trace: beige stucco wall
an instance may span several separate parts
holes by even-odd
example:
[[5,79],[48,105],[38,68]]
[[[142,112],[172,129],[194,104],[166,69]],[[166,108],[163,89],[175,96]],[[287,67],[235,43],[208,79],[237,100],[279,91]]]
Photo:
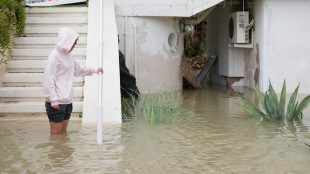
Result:
[[[168,91],[178,90],[182,89],[181,62],[181,57],[183,53],[183,34],[181,31],[178,18],[166,17],[127,17],[127,22],[124,16],[117,16],[117,25],[120,38],[120,49],[124,54],[126,58],[126,63],[130,73],[136,76],[137,85],[141,93],[155,92],[161,89]],[[175,33],[177,44],[174,48],[169,47],[168,38],[171,33]],[[135,34],[134,25],[136,28],[136,41],[135,38]]]

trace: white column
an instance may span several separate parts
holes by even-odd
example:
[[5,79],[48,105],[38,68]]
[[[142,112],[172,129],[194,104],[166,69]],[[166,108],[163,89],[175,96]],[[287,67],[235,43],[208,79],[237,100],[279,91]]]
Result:
[[[103,123],[119,124],[122,122],[121,113],[120,87],[119,68],[118,41],[117,36],[117,32],[114,7],[114,0],[104,0],[104,27],[103,40],[104,44],[103,55],[103,67],[104,71],[103,78],[103,90],[102,94],[103,116]],[[99,41],[100,23],[99,19],[100,11],[100,0],[90,0],[88,10],[88,27],[87,50],[86,65],[94,66],[95,67],[99,67],[98,63],[99,61]],[[98,77],[99,76],[95,75],[90,77],[85,77],[84,95],[83,110],[83,123],[96,123],[97,121],[98,86]]]

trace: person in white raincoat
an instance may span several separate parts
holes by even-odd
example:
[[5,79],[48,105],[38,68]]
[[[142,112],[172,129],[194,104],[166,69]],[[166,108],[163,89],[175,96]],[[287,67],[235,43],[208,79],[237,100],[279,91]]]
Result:
[[77,61],[73,57],[71,53],[77,43],[78,39],[78,34],[72,30],[65,28],[60,28],[58,35],[58,43],[56,47],[50,54],[48,58],[47,64],[45,68],[43,82],[43,95],[46,101],[45,105],[50,124],[50,134],[59,134],[66,131],[68,124],[72,111],[73,81],[74,76],[89,76],[95,73],[103,73],[103,68],[98,68],[96,69],[91,67],[79,65]]

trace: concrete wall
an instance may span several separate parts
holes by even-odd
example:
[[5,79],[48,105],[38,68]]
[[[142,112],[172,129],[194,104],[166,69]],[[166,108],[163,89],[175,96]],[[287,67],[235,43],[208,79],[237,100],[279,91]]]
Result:
[[[126,63],[130,73],[136,76],[137,81],[137,85],[141,93],[155,92],[160,89],[163,89],[169,91],[182,89],[181,64],[181,58],[184,49],[183,42],[183,35],[180,30],[178,18],[164,17],[127,17],[127,23],[125,17],[121,16],[117,16],[117,24],[120,41],[119,47],[126,57]],[[168,38],[171,33],[175,34],[177,43],[175,47],[171,48],[168,42]],[[136,50],[136,60],[137,64],[135,69],[135,48]],[[135,39],[135,35],[134,26],[136,26],[136,42]],[[136,43],[136,49],[135,46],[135,41]]]
[[[255,38],[256,48],[249,52],[248,57],[252,60],[259,58],[260,69],[259,78],[259,85],[261,90],[268,90],[269,79],[273,85],[276,91],[280,92],[284,78],[287,80],[287,91],[292,93],[300,81],[300,85],[299,92],[304,93],[309,93],[310,85],[310,78],[306,78],[309,73],[310,75],[310,45],[309,43],[310,37],[309,33],[310,29],[310,20],[308,19],[310,15],[309,6],[310,8],[310,1],[300,0],[289,1],[287,0],[283,1],[263,0],[254,7],[252,11],[251,11],[255,19]],[[249,69],[252,67],[246,67]],[[246,78],[250,79],[252,78],[248,77]]]
[[[103,53],[103,67],[104,71],[103,78],[103,90],[102,94],[103,116],[103,122],[105,123],[118,124],[122,122],[121,113],[120,88],[119,67],[118,45],[117,40],[117,32],[114,8],[114,0],[104,0],[104,23],[103,40],[104,44]],[[99,67],[100,49],[100,5],[100,1],[94,0],[89,0],[88,19],[88,26],[87,49],[86,65],[95,67]],[[98,96],[98,76],[96,75],[84,77],[85,79],[83,109],[83,123],[97,123]]]
[[[301,84],[299,91],[301,93],[309,93],[310,84],[310,80],[307,76],[310,72],[310,44],[308,43],[310,39],[309,30],[310,32],[310,20],[308,20],[310,13],[309,9],[310,5],[310,1],[300,0],[291,1],[285,0],[281,1],[267,0],[260,0],[250,11],[250,19],[252,16],[255,20],[254,48],[245,50],[245,59],[244,57],[245,67],[244,85],[251,88],[255,85],[259,85],[260,90],[267,91],[270,79],[277,93],[281,91],[283,80],[286,79],[287,83],[287,92],[292,93],[300,81]],[[217,72],[220,76],[213,81],[224,81],[220,77],[227,69],[225,65],[227,61],[227,43],[226,39],[228,39],[227,32],[227,14],[238,9],[232,9],[232,7],[217,7],[208,17],[208,43],[207,54],[218,54],[220,58]]]

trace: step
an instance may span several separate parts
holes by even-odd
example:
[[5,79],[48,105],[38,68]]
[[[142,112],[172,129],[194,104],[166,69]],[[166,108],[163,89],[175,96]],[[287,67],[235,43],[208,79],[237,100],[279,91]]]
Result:
[[[26,12],[26,17],[60,17],[66,16],[75,17],[87,17],[88,15],[88,10],[87,8],[80,10],[72,10],[69,8],[64,8],[68,10],[69,11],[66,11],[62,9],[54,8],[54,10],[56,11],[51,11],[53,8],[47,8],[46,11],[41,11],[43,10],[34,9],[29,13],[30,12]],[[26,11],[26,9],[24,10]]]
[[[10,60],[12,61],[7,61],[7,72],[11,73],[12,72],[44,72],[44,69],[46,65],[47,61],[48,60]],[[77,60],[77,62],[81,65],[85,65],[86,61],[84,60]]]
[[[24,32],[24,34],[54,34],[58,35],[58,33],[59,29],[63,26],[58,25],[56,26],[45,26],[47,27],[41,26],[26,26]],[[86,24],[85,26],[72,27],[68,27],[71,29],[76,32],[80,34],[86,34],[88,32],[88,28]]]
[[[56,37],[18,37],[14,39],[14,42],[17,44],[13,46],[16,49],[54,49],[57,44],[58,38]],[[85,37],[79,37],[78,44],[74,47],[77,48],[86,48],[87,44],[86,46],[87,38]]]
[[[17,44],[14,46],[21,45],[36,45],[40,46],[45,45],[53,45],[55,47],[58,42],[58,37],[16,37],[14,40],[14,42]],[[87,38],[85,37],[79,37],[78,43],[77,46],[80,45],[86,45],[87,41]]]
[[40,13],[40,14],[44,13],[48,14],[53,13],[84,13],[88,13],[88,7],[53,7],[37,8],[33,7],[31,8],[27,8],[26,6],[25,11],[25,13],[28,14],[33,14]]
[[[11,58],[14,60],[45,60],[49,57],[47,56],[40,56],[35,57],[27,56],[29,57],[21,56],[15,57],[17,56]],[[74,56],[74,59],[79,60],[85,60],[86,56]]]
[[[24,114],[35,113],[45,113],[45,106],[44,102],[0,102],[0,114],[22,113]],[[83,108],[83,102],[79,101],[81,102],[73,102],[73,111],[74,113],[78,112],[82,112]]]
[[27,25],[23,34],[19,35],[21,36],[32,37],[56,37],[58,36],[58,32],[61,27],[68,27],[73,30],[79,34],[79,36],[87,36],[88,29],[87,24],[69,25],[70,24],[59,24],[55,25],[50,25],[40,26],[36,25],[36,26],[31,25]]
[[76,17],[88,17],[88,13],[86,12],[87,13],[81,12],[83,13],[78,12],[70,13],[64,12],[60,12],[58,13],[30,13],[26,14],[26,18],[31,17],[61,17],[65,16]]
[[63,16],[59,17],[27,17],[25,21],[26,25],[31,24],[41,24],[39,25],[48,24],[87,24],[88,20],[88,18],[87,16],[81,17],[72,17]]
[[65,16],[76,17],[88,17],[88,13],[66,13],[62,12],[60,13],[36,13],[26,14],[26,18],[31,17],[61,17]]
[[[14,57],[48,57],[52,50],[54,49],[12,49],[11,55],[13,58],[14,60]],[[76,48],[72,51],[72,55],[75,56],[86,56],[86,48]]]
[[[38,87],[42,86],[43,77],[43,73],[7,73],[3,75],[3,86],[6,87]],[[83,86],[83,77],[74,77],[74,86]]]
[[[42,92],[42,87],[2,87],[4,88],[0,88],[0,102],[13,101],[44,101],[44,100]],[[74,87],[74,93],[73,100],[76,101],[82,101],[83,97],[83,87]]]
[[[16,45],[15,44],[14,49],[49,49],[51,50],[55,48],[56,44],[53,44],[49,45],[47,44],[41,45],[37,44],[39,45],[32,44],[34,45],[28,44],[23,45],[19,44],[20,45]],[[79,44],[75,46],[75,50],[77,48],[86,48],[86,45]]]

